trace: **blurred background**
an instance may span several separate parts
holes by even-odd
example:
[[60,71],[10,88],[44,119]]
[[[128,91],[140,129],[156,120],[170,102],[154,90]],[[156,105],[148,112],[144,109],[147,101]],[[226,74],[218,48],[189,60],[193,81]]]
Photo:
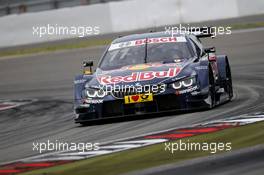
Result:
[[[1,34],[0,48],[7,48],[7,47],[62,40],[76,37],[65,35],[52,35],[41,37],[33,35],[33,27],[38,27],[50,25],[54,25],[70,27],[86,26],[99,27],[100,35],[145,29],[150,28],[155,29],[164,26],[182,24],[191,24],[196,23],[220,25],[228,23],[216,23],[217,20],[237,19],[241,19],[228,22],[233,24],[237,22],[246,21],[242,18],[245,17],[264,14],[264,0],[254,0],[250,1],[246,0],[182,0],[96,0],[0,0],[0,36]],[[263,16],[257,16],[247,21],[263,21]],[[88,37],[99,37],[90,34]],[[203,23],[207,21],[213,21],[213,23]]]
[[21,13],[34,12],[49,10],[57,9],[61,8],[78,6],[83,5],[89,5],[99,3],[103,3],[111,1],[119,1],[117,0],[1,0],[0,3],[0,16],[5,16],[5,15]]

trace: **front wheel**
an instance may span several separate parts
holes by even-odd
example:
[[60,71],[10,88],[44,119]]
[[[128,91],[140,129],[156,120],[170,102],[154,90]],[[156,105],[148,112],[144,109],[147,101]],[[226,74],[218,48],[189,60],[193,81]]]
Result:
[[207,101],[208,105],[208,109],[211,109],[215,107],[215,89],[214,85],[210,85],[208,95]]
[[208,105],[208,107],[206,108],[210,109],[214,108],[216,103],[216,97],[215,88],[215,84],[214,79],[212,73],[210,73],[209,76],[209,87],[208,96],[206,100],[205,101]]
[[232,97],[233,97],[233,93],[232,80],[230,68],[231,67],[227,66],[226,71],[226,91],[228,95],[228,101],[231,101]]

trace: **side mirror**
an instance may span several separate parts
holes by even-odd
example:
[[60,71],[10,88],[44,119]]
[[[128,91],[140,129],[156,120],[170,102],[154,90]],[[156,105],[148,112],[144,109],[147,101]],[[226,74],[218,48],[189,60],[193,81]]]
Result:
[[217,58],[215,54],[216,50],[215,51],[215,47],[211,47],[209,48],[205,48],[204,51],[206,53],[208,53],[208,60],[211,61],[216,61],[216,57]]
[[[92,74],[93,61],[85,61],[87,60],[83,61],[83,72],[84,74],[88,74],[88,75]],[[89,69],[86,68],[89,67]]]
[[85,61],[87,60],[83,61],[83,67],[92,67],[93,65],[93,61]]
[[208,48],[204,48],[204,52],[207,53],[215,53],[216,51],[215,47],[210,47]]

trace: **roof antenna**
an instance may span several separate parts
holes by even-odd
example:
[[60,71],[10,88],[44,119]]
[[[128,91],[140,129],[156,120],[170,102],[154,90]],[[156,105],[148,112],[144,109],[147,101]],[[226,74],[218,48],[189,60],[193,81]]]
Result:
[[148,38],[146,38],[145,47],[145,52],[144,63],[147,63],[147,50],[148,42]]

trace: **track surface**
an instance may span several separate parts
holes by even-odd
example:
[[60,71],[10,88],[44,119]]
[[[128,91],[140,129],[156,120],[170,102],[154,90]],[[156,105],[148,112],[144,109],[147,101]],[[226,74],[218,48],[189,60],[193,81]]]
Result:
[[80,72],[81,63],[84,58],[92,58],[97,61],[105,48],[81,49],[71,51],[52,53],[33,56],[22,57],[17,59],[6,59],[0,60],[0,99],[7,99],[30,98],[37,98],[39,101],[29,105],[5,111],[0,111],[0,163],[39,154],[32,151],[32,142],[52,140],[57,140],[67,142],[103,142],[137,135],[167,129],[173,127],[189,125],[204,121],[208,121],[251,112],[263,111],[264,107],[263,95],[264,91],[264,30],[257,31],[241,32],[227,36],[222,36],[216,39],[206,41],[207,44],[216,46],[218,53],[225,53],[229,55],[233,76],[234,91],[235,96],[232,102],[218,107],[212,110],[176,115],[121,122],[110,123],[103,125],[97,125],[82,127],[73,123],[72,101],[73,87],[73,77]]

